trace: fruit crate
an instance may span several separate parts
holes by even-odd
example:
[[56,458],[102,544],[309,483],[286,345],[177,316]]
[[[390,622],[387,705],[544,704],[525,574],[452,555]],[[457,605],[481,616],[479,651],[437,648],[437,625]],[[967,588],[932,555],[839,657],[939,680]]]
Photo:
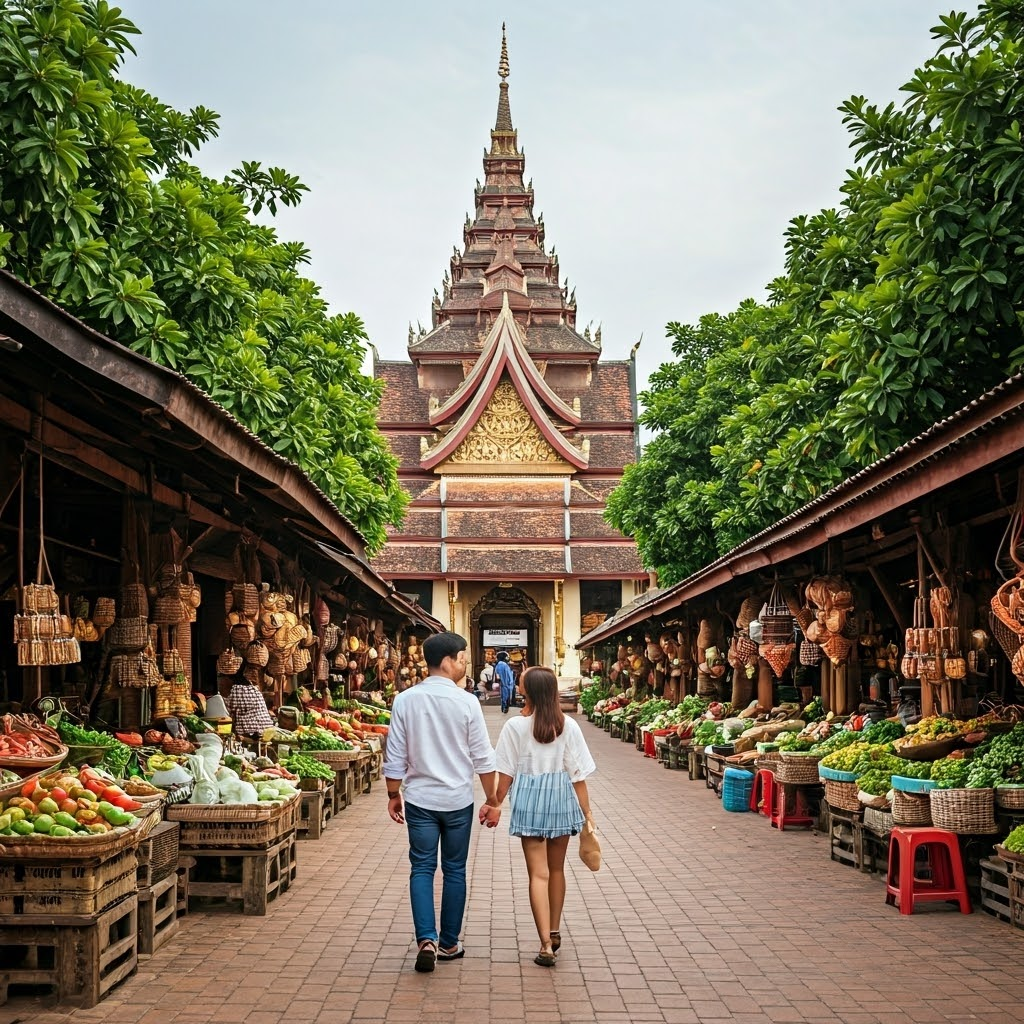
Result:
[[172,873],[148,887],[138,890],[138,956],[150,956],[174,936],[178,931],[177,908],[177,875]]
[[95,1006],[113,987],[136,971],[138,962],[138,898],[135,892],[97,916],[42,917],[35,919],[0,916],[0,1006],[10,997],[24,995],[38,996],[41,989],[47,989],[60,1003],[86,1008]]
[[335,766],[335,780],[333,784],[333,814],[337,815],[354,801],[356,784],[356,769],[354,764]]
[[175,872],[177,868],[180,838],[180,823],[175,821],[162,821],[154,827],[147,838],[140,842],[138,850],[138,864],[137,881],[140,889],[152,886]]
[[297,875],[295,834],[293,830],[283,839],[266,849],[194,849],[189,854],[197,861],[188,883],[189,909],[194,902],[204,903],[210,900],[229,903],[240,903],[243,914],[261,916],[266,914],[269,903],[289,888]]
[[[284,803],[266,806],[256,805],[170,805],[166,812],[169,820],[177,820],[181,825],[179,848],[190,853],[203,848],[267,848],[295,830],[300,817],[301,807],[301,793]],[[243,819],[246,812],[252,815],[250,820]]]
[[105,861],[84,863],[79,862],[57,863],[51,862],[4,865],[0,872],[0,915],[20,917],[75,915],[97,915],[136,890],[137,864],[135,850],[126,850]]
[[983,859],[980,863],[980,902],[982,909],[988,913],[1007,921],[1011,921],[1011,904],[1008,874],[1005,861],[997,857]]
[[300,812],[300,819],[296,827],[296,835],[298,839],[315,840],[321,838],[324,830],[333,815],[334,797],[333,793],[334,787],[333,783],[318,791],[307,791],[302,793]]
[[830,841],[830,856],[831,860],[850,865],[860,870],[863,864],[863,834],[859,817],[829,805],[828,822],[828,830]]

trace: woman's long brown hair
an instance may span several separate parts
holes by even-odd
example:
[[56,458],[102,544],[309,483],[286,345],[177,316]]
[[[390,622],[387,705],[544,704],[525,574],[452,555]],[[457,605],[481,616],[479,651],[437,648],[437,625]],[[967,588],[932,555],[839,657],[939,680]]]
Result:
[[560,735],[564,728],[565,717],[559,705],[557,678],[550,669],[538,665],[527,669],[522,676],[523,690],[532,709],[534,738],[540,743],[551,743]]

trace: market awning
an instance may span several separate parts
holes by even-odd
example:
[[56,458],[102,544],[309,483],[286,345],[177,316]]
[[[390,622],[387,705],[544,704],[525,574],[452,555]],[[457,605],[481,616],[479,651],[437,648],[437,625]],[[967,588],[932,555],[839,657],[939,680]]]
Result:
[[642,604],[626,607],[579,639],[577,648],[592,647],[651,618],[660,617],[740,576],[787,561],[868,523],[883,515],[1024,450],[1024,373],[1009,379],[892,452],[778,522],[750,538],[714,562]]

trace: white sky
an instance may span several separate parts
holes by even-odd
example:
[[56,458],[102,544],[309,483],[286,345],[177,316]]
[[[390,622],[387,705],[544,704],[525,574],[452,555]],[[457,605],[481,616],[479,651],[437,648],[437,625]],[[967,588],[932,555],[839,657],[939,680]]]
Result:
[[602,323],[605,356],[623,359],[641,332],[640,381],[670,354],[663,327],[670,320],[689,321],[757,296],[782,269],[784,228],[791,217],[837,204],[844,170],[853,163],[837,105],[856,92],[884,106],[935,48],[928,30],[948,8],[935,0],[763,0],[638,2],[521,0],[517,3],[316,0],[119,0],[120,7],[143,31],[124,77],[179,109],[202,103],[221,114],[221,137],[198,154],[202,168],[217,177],[247,159],[285,167],[311,188],[301,207],[275,218],[281,238],[302,240],[313,252],[311,272],[336,312],[355,310],[384,358],[404,358],[409,320],[429,323],[431,298],[458,243],[496,110],[501,21],[508,21],[511,109],[551,244],[577,293],[580,325]]

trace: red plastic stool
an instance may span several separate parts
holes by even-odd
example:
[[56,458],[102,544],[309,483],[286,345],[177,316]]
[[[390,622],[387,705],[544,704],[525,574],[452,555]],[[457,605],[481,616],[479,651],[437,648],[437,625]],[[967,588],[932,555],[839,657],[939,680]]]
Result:
[[[915,901],[943,901],[958,902],[961,913],[972,913],[957,833],[930,827],[907,828],[894,826],[890,834],[886,904],[898,906],[901,914],[912,915]],[[916,854],[922,849],[927,856],[930,878],[919,878],[915,872]]]
[[773,798],[770,824],[783,832],[786,826],[813,827],[817,820],[809,814],[807,803],[800,784],[779,782],[773,779]]
[[751,791],[749,809],[770,818],[773,812],[775,781],[774,771],[762,768],[756,771]]

